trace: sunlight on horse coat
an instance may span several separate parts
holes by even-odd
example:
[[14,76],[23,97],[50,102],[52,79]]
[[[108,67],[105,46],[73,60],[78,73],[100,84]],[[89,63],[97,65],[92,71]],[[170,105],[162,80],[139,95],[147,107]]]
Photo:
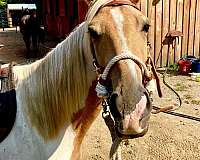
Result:
[[[16,122],[13,129],[10,134],[0,145],[0,160],[20,160],[35,159],[39,160],[52,159],[74,159],[76,160],[80,158],[80,149],[81,143],[88,129],[97,116],[101,108],[99,107],[100,101],[95,92],[95,86],[97,82],[97,76],[94,70],[91,43],[93,43],[97,60],[101,66],[106,66],[109,61],[115,56],[124,53],[133,54],[139,58],[143,63],[147,57],[146,48],[146,34],[143,30],[144,25],[149,21],[137,9],[129,5],[109,6],[101,7],[112,1],[106,0],[97,0],[91,7],[87,19],[72,32],[64,41],[59,44],[43,58],[29,65],[19,66],[14,66],[14,74],[16,82],[17,105],[18,105]],[[151,109],[147,103],[149,97],[144,94],[145,90],[142,81],[142,71],[134,61],[128,60],[124,60],[117,63],[113,68],[109,76],[112,81],[113,93],[118,95],[115,101],[117,110],[126,118],[119,121],[120,125],[118,129],[125,134],[139,134],[148,128],[147,121],[148,121]]]

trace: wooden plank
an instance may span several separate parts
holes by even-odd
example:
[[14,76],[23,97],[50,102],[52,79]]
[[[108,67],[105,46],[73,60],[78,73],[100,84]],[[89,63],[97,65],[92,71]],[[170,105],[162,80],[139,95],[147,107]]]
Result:
[[[169,6],[170,8],[169,4],[169,0],[163,0],[163,5],[164,3],[163,8],[163,15],[164,13],[163,18],[163,34],[162,41],[164,41],[165,37],[169,30]],[[162,51],[162,65],[165,66],[167,65],[168,47],[168,45],[164,45]]]
[[190,20],[189,27],[188,42],[188,55],[194,55],[193,51],[194,45],[193,47],[194,43],[194,33],[195,19],[196,3],[193,3],[196,1],[192,0],[191,2],[190,13]]
[[189,24],[189,20],[190,14],[189,16],[190,4],[190,0],[184,0],[184,9],[183,14],[184,12],[183,21],[183,33],[182,48],[182,55],[185,56],[183,55],[188,55],[188,36],[189,32],[188,34]]
[[150,27],[148,35],[148,39],[151,44],[152,49],[151,56],[154,60],[155,59],[154,52],[154,38],[155,28],[154,30],[155,24],[155,6],[152,6],[152,0],[149,0],[148,6],[149,4],[148,13],[149,16],[148,17],[150,21]]
[[[171,53],[175,53],[172,59],[176,61],[181,57],[185,55],[194,55],[199,58],[200,54],[200,0],[161,0],[157,6],[155,11],[155,7],[152,7],[152,13],[150,13],[152,0],[141,0],[141,11],[145,14],[151,15],[151,23],[150,32],[148,36],[151,43],[152,44],[154,61],[156,61],[159,52],[159,48],[160,44],[159,37],[161,36],[162,41],[169,30],[175,30],[182,31],[184,36],[180,40],[175,43],[177,44],[175,50]],[[166,66],[168,53],[168,47],[166,44],[163,48],[162,53],[160,59],[160,66]],[[147,6],[145,9],[145,5]]]
[[146,16],[147,16],[147,12],[148,4],[147,5],[148,1],[147,3],[148,0],[141,0],[141,12]]
[[[169,19],[170,21],[170,29],[168,30],[172,31],[176,29],[176,0],[170,0],[170,10],[169,8],[170,12],[170,17],[169,15],[170,19]],[[175,54],[176,54],[175,50],[175,46],[171,44],[169,47],[170,47],[169,50],[169,64],[173,64],[175,61]],[[176,43],[175,41],[174,43]]]
[[200,55],[200,1],[198,0],[196,0],[197,5],[195,6],[197,6],[196,9],[196,15],[195,19],[196,18],[195,28],[195,32],[194,47],[194,56],[199,57]]
[[155,60],[157,64],[155,65],[160,67],[161,65],[161,61],[163,61],[159,58],[161,57],[160,52],[162,38],[161,40],[162,37],[161,36],[162,18],[162,1],[160,1],[156,6],[156,11],[155,15],[156,19],[155,30]]
[[159,52],[160,56],[160,64],[162,68],[163,66],[163,60],[162,62],[163,54],[163,46],[162,42],[164,38],[163,39],[164,35],[163,29],[164,23],[164,0],[162,0],[162,11],[161,24],[161,47]]
[[[182,26],[183,22],[183,0],[178,0],[177,7],[177,19],[176,30],[179,31],[183,32],[182,27],[183,29],[183,24]],[[175,59],[176,61],[182,57],[181,48],[182,38],[179,38],[176,44],[176,55]]]

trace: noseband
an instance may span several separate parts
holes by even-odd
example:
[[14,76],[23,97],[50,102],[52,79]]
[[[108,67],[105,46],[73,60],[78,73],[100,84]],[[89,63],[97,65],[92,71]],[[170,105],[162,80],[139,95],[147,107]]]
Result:
[[109,94],[110,96],[108,89],[107,91],[107,86],[104,84],[108,84],[106,82],[110,71],[114,65],[118,62],[122,60],[129,59],[135,62],[140,68],[143,73],[143,79],[151,79],[151,75],[146,66],[137,56],[129,54],[120,54],[120,55],[113,57],[109,62],[105,68],[102,74],[100,75],[99,80],[96,87],[97,96],[101,98],[105,98],[104,99],[109,97]]

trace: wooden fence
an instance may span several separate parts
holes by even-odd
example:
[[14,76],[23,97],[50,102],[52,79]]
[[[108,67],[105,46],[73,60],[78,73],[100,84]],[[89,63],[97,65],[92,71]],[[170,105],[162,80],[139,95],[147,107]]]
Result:
[[[149,40],[151,43],[153,51],[152,56],[154,59],[155,64],[156,62],[157,67],[167,66],[168,64],[172,64],[176,62],[180,57],[187,55],[192,55],[198,57],[200,56],[200,0],[161,0],[156,6],[152,6],[152,0],[141,0],[139,6],[144,15],[149,16],[151,25],[149,35]],[[164,40],[167,33],[173,30],[181,31],[183,33],[183,37],[179,39],[176,39],[174,47],[171,47],[171,45],[162,45],[163,40]]]

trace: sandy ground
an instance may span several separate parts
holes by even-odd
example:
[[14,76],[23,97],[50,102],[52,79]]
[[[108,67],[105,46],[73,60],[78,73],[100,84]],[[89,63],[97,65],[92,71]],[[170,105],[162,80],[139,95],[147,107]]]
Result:
[[[132,159],[137,160],[196,160],[200,159],[200,122],[196,121],[173,116],[162,113],[156,115],[152,115],[150,121],[150,127],[148,133],[144,137],[136,139],[129,140],[129,144],[122,143],[122,160],[128,160]],[[83,147],[83,151],[82,155],[84,160],[108,160],[109,151],[111,144],[111,138],[104,122],[100,115],[97,119],[93,124],[86,136],[84,140]],[[192,81],[190,77],[186,76],[176,76],[168,75],[167,80],[180,95],[183,101],[182,108],[176,112],[182,113],[198,117],[200,117],[200,82],[196,82]],[[15,30],[7,30],[5,31],[0,30],[0,44],[6,45],[0,49],[0,61],[15,61],[20,63],[25,60],[25,47],[21,36],[19,32],[15,34]],[[171,105],[177,106],[178,103],[177,98],[173,93],[162,84],[162,86],[164,97],[161,99],[156,96],[154,98],[154,104],[163,107]]]
[[[144,137],[136,139],[129,140],[129,144],[122,143],[122,154],[123,160],[128,160],[132,159],[137,160],[196,160],[200,159],[200,122],[199,122],[161,113],[156,115],[152,115],[150,121],[150,125],[148,133]],[[89,131],[85,139],[84,144],[84,159],[95,160],[101,159],[104,160],[108,159],[109,149],[111,142],[110,136],[108,130],[105,125],[100,115]],[[182,108],[176,112],[182,113],[198,117],[200,117],[200,89],[200,84],[196,82],[191,81],[190,77],[184,76],[171,76],[166,79],[178,92],[181,96],[183,103]],[[161,100],[157,95],[154,99],[154,105],[165,107],[163,106],[175,105],[175,107],[178,103],[177,99],[173,93],[168,89],[162,85],[164,97]]]
[[0,49],[0,61],[8,62],[13,61],[20,62],[25,60],[25,54],[26,52],[25,47],[25,43],[24,45],[23,40],[21,34],[19,32],[19,28],[17,34],[16,32],[16,28],[5,28],[5,31],[2,31],[2,29],[0,29],[0,44],[2,44],[5,46],[1,48]]

